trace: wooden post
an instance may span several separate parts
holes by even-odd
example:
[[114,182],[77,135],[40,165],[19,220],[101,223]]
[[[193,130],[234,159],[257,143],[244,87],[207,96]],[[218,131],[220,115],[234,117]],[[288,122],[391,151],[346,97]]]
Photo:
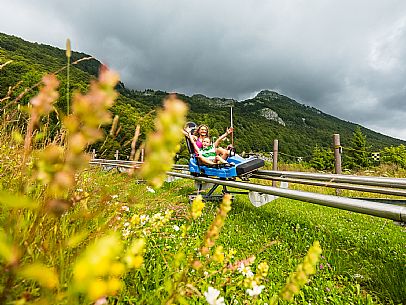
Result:
[[335,164],[335,172],[336,174],[340,174],[342,173],[341,164],[341,150],[340,139],[340,135],[338,134],[334,134],[333,137],[334,150]]
[[[341,152],[340,135],[338,134],[334,134],[333,137],[334,152],[335,162],[335,174],[340,174],[342,173],[341,162]],[[340,189],[335,189],[336,195],[340,195],[341,191]]]
[[115,156],[116,160],[119,160],[119,152],[117,149],[116,152],[114,156]]
[[[277,171],[278,169],[278,164],[277,166],[278,158],[278,141],[279,140],[275,139],[273,145],[273,170]],[[275,187],[276,187],[276,182],[274,179],[272,182],[272,186]]]

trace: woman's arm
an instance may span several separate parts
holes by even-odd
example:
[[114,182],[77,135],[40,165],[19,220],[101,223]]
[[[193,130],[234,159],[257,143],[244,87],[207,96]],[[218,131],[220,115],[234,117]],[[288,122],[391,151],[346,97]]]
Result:
[[192,144],[194,148],[195,152],[200,154],[200,148],[197,146],[195,136],[190,134],[187,135],[187,136]]
[[226,133],[220,136],[219,137],[214,143],[213,145],[215,148],[218,147],[218,146],[222,140],[226,138],[227,136],[233,132],[233,128],[232,127],[227,129]]

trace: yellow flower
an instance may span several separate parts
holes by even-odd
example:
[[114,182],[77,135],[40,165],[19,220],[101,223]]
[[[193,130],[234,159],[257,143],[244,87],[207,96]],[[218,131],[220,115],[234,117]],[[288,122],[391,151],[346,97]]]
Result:
[[193,200],[192,207],[192,212],[191,212],[193,219],[196,219],[200,217],[202,213],[202,211],[205,205],[202,199],[202,197],[203,196],[199,195]]
[[307,255],[305,256],[303,264],[299,264],[295,272],[290,275],[285,286],[284,286],[279,295],[283,299],[289,301],[293,299],[294,295],[298,294],[301,288],[306,284],[308,280],[308,276],[316,272],[316,265],[322,252],[319,242],[315,241],[308,251]]
[[106,295],[108,290],[108,288],[106,282],[101,280],[96,280],[91,282],[89,287],[88,294],[90,299],[92,300],[96,300],[101,297]]
[[216,247],[216,248],[214,252],[213,259],[217,262],[222,263],[224,262],[224,258],[225,258],[223,246],[220,246]]

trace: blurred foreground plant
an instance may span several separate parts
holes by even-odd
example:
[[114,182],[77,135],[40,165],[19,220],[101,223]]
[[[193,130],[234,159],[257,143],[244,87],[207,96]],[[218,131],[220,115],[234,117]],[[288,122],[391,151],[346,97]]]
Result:
[[186,105],[175,96],[177,95],[170,95],[164,102],[164,109],[158,113],[155,123],[156,131],[148,135],[146,146],[146,157],[145,162],[141,169],[140,175],[148,181],[152,186],[157,187],[161,186],[166,176],[166,172],[170,170],[172,166],[174,157],[180,147],[179,145],[180,141],[183,137],[181,131],[185,123],[185,118],[187,111]]
[[[0,299],[0,303],[26,304],[33,302],[44,304],[105,304],[110,300],[126,300],[126,295],[120,296],[128,284],[133,290],[141,286],[140,291],[133,293],[145,303],[196,303],[223,304],[232,300],[251,303],[269,300],[267,288],[269,267],[266,261],[256,262],[255,256],[237,260],[237,251],[218,244],[219,237],[231,207],[231,196],[226,194],[207,230],[201,237],[195,235],[194,229],[201,220],[205,207],[201,196],[197,196],[180,227],[171,223],[177,217],[170,208],[154,213],[145,212],[148,205],[160,198],[144,199],[147,189],[136,198],[126,199],[137,203],[136,208],[125,205],[117,199],[118,195],[106,196],[103,192],[109,185],[99,185],[94,193],[77,188],[77,182],[86,180],[89,176],[82,170],[87,166],[89,159],[85,151],[88,145],[102,138],[100,126],[111,122],[111,115],[108,111],[117,96],[114,88],[118,81],[118,75],[103,68],[97,81],[92,82],[89,92],[85,95],[77,93],[73,96],[72,113],[63,119],[65,146],[51,144],[41,150],[34,150],[31,164],[31,137],[41,116],[50,112],[58,96],[56,90],[58,83],[54,77],[46,78],[38,96],[32,100],[31,116],[23,153],[27,166],[33,164],[33,176],[39,184],[24,188],[27,192],[21,195],[8,190],[0,193],[1,211],[8,216],[0,218]],[[147,155],[146,161],[138,174],[155,187],[161,186],[167,171],[171,168],[182,134],[179,129],[184,125],[187,106],[174,95],[170,95],[164,102],[164,109],[157,114],[155,132],[150,134],[146,143]],[[315,248],[305,259],[279,296],[286,299],[293,296],[303,285],[303,273],[307,277],[314,272],[314,267],[319,251]],[[144,283],[147,279],[159,283],[155,300],[143,299],[142,292],[147,287]],[[180,238],[175,246],[161,250],[161,242],[174,237],[166,238],[169,230],[179,231]],[[156,248],[165,262],[161,273],[155,273]],[[33,180],[26,176],[26,183],[31,184]],[[86,181],[90,186],[94,181]]]

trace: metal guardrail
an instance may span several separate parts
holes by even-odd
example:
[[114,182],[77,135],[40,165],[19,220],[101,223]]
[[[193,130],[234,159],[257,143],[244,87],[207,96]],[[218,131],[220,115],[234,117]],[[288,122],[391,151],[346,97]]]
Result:
[[342,175],[332,174],[325,174],[301,172],[280,171],[262,170],[258,170],[256,174],[272,177],[292,178],[299,179],[303,179],[324,181],[342,183],[356,184],[394,188],[406,189],[406,179],[402,178],[373,177],[365,176]]
[[333,188],[338,189],[343,189],[357,191],[374,193],[406,197],[406,190],[402,190],[387,188],[376,187],[366,186],[361,186],[353,184],[349,184],[337,183],[328,181],[308,180],[301,179],[287,178],[276,176],[271,176],[256,174],[254,174],[250,177],[254,178],[268,180],[284,181],[294,183],[310,185],[316,186]]
[[204,177],[195,177],[191,175],[175,172],[168,172],[168,175],[183,178],[195,180],[208,183],[213,183],[241,189],[293,199],[304,201],[317,204],[346,210],[379,217],[390,219],[401,222],[406,222],[406,207],[395,205],[376,202],[371,203],[371,202],[364,200],[314,193],[278,188],[270,186],[261,185],[242,182],[230,181]]
[[[329,183],[343,183],[363,185],[393,188],[406,189],[406,179],[402,178],[375,177],[367,176],[342,175],[332,174],[326,174],[302,172],[281,171],[265,170],[259,170],[255,173],[261,176],[261,179],[265,179],[265,177],[275,177],[295,179],[303,179],[308,180],[325,181]],[[142,164],[142,162],[118,160],[113,160],[95,159],[90,162],[99,162],[101,161],[110,163],[127,165]],[[187,170],[189,166],[176,164],[172,168],[179,170]],[[298,184],[302,180],[298,180]]]
[[[192,179],[198,181],[212,183],[267,194],[299,200],[317,204],[375,216],[389,219],[401,222],[406,222],[406,207],[393,204],[367,201],[367,200],[335,196],[280,188],[257,184],[216,179],[215,178],[197,177],[183,173],[170,171],[168,175],[181,178]],[[406,189],[406,179],[376,177],[354,176],[321,174],[290,172],[258,170],[253,177],[266,180],[278,179],[297,183],[312,184],[322,186],[330,186],[355,190],[374,192],[402,196],[406,196],[406,191],[400,190],[367,187],[366,185],[392,187],[402,188]],[[126,168],[130,169],[139,167],[142,162],[115,160],[94,159],[89,163],[107,166],[112,166]],[[188,170],[187,165],[174,165],[173,170]],[[345,182],[355,184],[364,184],[364,186],[346,185],[337,182]],[[299,180],[305,178],[309,180]]]

